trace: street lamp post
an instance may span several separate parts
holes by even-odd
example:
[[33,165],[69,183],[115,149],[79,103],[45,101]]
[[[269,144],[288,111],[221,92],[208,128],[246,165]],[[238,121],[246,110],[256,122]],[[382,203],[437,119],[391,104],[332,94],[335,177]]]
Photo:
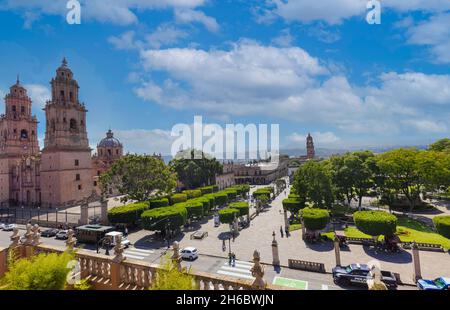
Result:
[[55,208],[56,215],[55,213],[56,217],[56,224],[58,224],[58,208]]
[[40,222],[40,207],[36,208],[38,209],[38,226]]

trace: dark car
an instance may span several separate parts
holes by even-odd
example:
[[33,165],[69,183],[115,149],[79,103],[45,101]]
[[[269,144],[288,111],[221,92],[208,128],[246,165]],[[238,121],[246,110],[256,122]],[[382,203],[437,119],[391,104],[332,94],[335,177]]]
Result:
[[[357,286],[367,286],[367,281],[373,278],[370,272],[370,267],[365,264],[351,264],[351,265],[340,267],[342,266],[337,266],[332,270],[333,278],[334,282],[346,286],[354,285]],[[381,271],[381,281],[389,288],[397,288],[397,281],[393,273],[386,271]]]
[[42,237],[55,237],[59,232],[59,230],[57,229],[48,229],[44,231],[41,234]]

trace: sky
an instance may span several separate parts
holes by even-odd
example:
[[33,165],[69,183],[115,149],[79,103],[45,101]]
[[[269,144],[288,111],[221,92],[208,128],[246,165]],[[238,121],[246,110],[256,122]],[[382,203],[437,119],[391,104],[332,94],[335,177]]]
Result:
[[89,111],[87,115],[90,144],[94,147],[110,127],[129,152],[169,154],[172,141],[171,130],[175,124],[192,124],[195,116],[202,116],[205,123],[230,124],[279,124],[281,148],[304,148],[306,135],[311,132],[317,147],[328,148],[423,145],[450,135],[450,0],[383,0],[381,4],[381,24],[370,24],[366,21],[368,0],[79,0],[81,24],[70,24],[66,21],[68,0],[0,0],[0,97],[4,97],[18,74],[33,101],[33,110],[40,122],[38,130],[41,141],[45,131],[45,118],[42,109],[50,96],[50,81],[65,56],[80,86],[80,97]]

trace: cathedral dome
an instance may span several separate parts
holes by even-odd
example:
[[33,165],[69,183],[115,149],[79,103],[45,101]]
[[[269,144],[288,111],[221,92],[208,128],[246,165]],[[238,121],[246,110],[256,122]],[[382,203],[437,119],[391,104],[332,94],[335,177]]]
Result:
[[121,147],[122,147],[122,145],[118,139],[114,138],[113,133],[110,129],[106,134],[106,138],[103,139],[99,142],[98,147],[112,148]]

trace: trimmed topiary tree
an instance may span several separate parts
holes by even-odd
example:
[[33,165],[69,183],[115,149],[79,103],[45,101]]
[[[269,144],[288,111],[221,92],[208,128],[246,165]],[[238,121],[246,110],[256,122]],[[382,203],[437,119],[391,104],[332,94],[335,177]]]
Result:
[[438,233],[446,238],[450,239],[450,216],[437,216],[433,218],[433,220],[434,224]]
[[154,199],[150,200],[150,209],[161,208],[161,207],[165,207],[169,206],[169,199],[167,198],[162,198],[158,199]]
[[239,210],[232,208],[226,208],[219,211],[219,218],[221,223],[225,223],[228,224],[232,223],[237,216],[239,216]]
[[397,218],[395,215],[382,211],[359,211],[352,214],[357,228],[362,232],[368,235],[373,236],[385,235],[390,236],[395,234],[397,225]]
[[198,218],[199,218],[203,217],[204,211],[203,203],[198,201],[189,200],[183,204],[187,211],[187,215],[189,219]]
[[212,186],[205,186],[207,187],[203,187],[199,189],[201,191],[202,195],[210,194],[213,193],[214,189],[214,187]]
[[215,200],[215,201],[216,206],[221,206],[225,205],[228,201],[228,195],[225,193],[219,192],[214,194]]
[[164,231],[166,228],[167,223],[170,229],[174,230],[186,224],[187,218],[187,212],[186,208],[182,205],[175,205],[175,206],[159,208],[146,211],[141,215],[142,224],[144,229],[148,230],[157,231]]
[[316,231],[324,229],[328,223],[330,218],[329,212],[327,210],[315,208],[305,208],[299,212],[302,214],[304,224],[306,229],[312,231]]
[[182,194],[175,194],[170,197],[170,201],[171,205],[173,205],[179,203],[186,202],[187,200],[188,199],[186,194],[180,193]]
[[200,190],[186,190],[181,193],[186,194],[188,199],[192,199],[197,198],[202,196],[202,191]]
[[283,207],[286,210],[290,212],[294,215],[299,213],[298,212],[302,209],[305,208],[305,204],[300,201],[301,200],[291,198],[287,198],[282,201]]
[[141,202],[139,203],[135,203],[122,206],[115,207],[108,211],[108,220],[113,224],[130,224],[135,225],[140,218],[142,213],[149,208],[149,202]]
[[248,202],[235,202],[229,204],[229,208],[235,209],[239,211],[239,216],[247,216],[249,213],[249,206]]
[[223,191],[221,191],[227,194],[228,201],[230,201],[236,199],[237,195],[237,190],[235,189],[233,189],[229,188],[231,189],[227,189]]

